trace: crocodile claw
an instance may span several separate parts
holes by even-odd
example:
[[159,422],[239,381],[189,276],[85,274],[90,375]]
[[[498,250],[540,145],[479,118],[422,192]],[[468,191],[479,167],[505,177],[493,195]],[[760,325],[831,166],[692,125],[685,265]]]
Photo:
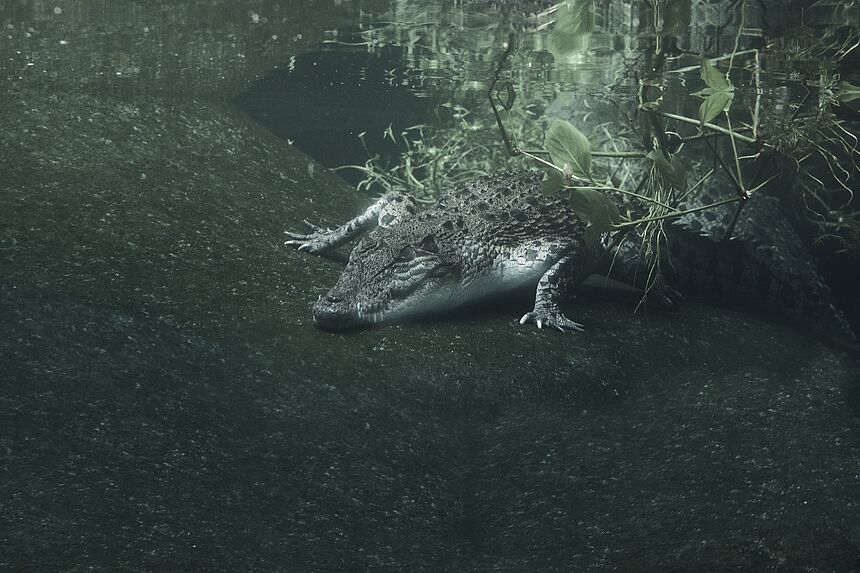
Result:
[[303,219],[303,223],[304,223],[314,231],[317,233],[331,233],[331,229],[321,227],[311,222],[306,219]]
[[308,225],[314,231],[309,234],[297,233],[286,231],[284,232],[290,239],[284,242],[285,245],[297,246],[297,250],[316,254],[324,251],[331,247],[330,240],[332,231],[313,224],[305,220],[304,223]]
[[573,331],[583,332],[585,326],[569,319],[560,312],[535,309],[534,311],[524,314],[520,320],[520,324],[524,324],[527,322],[535,322],[538,328],[542,329],[544,325],[555,328],[562,332]]

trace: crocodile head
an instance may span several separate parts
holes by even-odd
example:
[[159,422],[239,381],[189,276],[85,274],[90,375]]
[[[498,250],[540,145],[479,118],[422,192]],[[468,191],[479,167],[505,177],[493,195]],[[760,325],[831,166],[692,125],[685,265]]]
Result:
[[457,305],[460,292],[460,266],[454,253],[441,251],[435,234],[378,228],[358,243],[353,250],[346,268],[333,288],[313,305],[313,318],[318,326],[327,329],[340,329],[392,321],[445,309]]

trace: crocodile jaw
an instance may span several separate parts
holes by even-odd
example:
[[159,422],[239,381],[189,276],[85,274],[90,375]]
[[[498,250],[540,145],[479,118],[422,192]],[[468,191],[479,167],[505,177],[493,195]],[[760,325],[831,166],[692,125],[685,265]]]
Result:
[[396,322],[400,320],[447,310],[459,306],[463,301],[461,289],[438,287],[432,289],[429,285],[410,294],[407,298],[400,300],[383,300],[346,303],[329,294],[319,299],[312,307],[313,320],[318,327],[328,330],[341,330],[361,326],[369,326],[382,323]]
[[342,295],[341,290],[336,287],[313,305],[313,319],[318,327],[329,330],[341,330],[356,327],[395,322],[420,316],[447,311],[476,300],[536,283],[540,277],[551,265],[554,259],[544,252],[537,260],[527,260],[525,254],[528,249],[516,249],[499,254],[487,270],[465,280],[448,277],[426,282],[403,298],[397,299],[391,297],[390,293],[376,297],[366,293],[362,296],[356,293],[350,296]]

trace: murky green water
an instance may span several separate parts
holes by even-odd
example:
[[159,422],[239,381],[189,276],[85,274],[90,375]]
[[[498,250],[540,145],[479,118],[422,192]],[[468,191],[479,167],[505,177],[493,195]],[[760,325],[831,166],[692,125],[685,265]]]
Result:
[[[856,146],[860,7],[854,2],[622,1],[572,3],[261,1],[11,0],[0,4],[0,566],[15,571],[680,571],[852,571],[860,554],[860,408],[857,359],[803,328],[691,300],[677,314],[633,313],[629,305],[586,291],[571,307],[588,331],[567,336],[517,324],[532,302],[515,297],[425,321],[336,334],[314,328],[309,306],[335,282],[342,267],[286,248],[284,231],[301,229],[303,219],[334,226],[357,214],[378,192],[406,189],[429,202],[444,185],[507,168],[548,169],[545,136],[552,121],[568,121],[589,140],[594,179],[688,208],[701,178],[715,199],[753,190],[773,194],[845,314],[857,324]],[[651,208],[617,191],[606,193],[627,214]],[[644,155],[672,148],[662,163]]]

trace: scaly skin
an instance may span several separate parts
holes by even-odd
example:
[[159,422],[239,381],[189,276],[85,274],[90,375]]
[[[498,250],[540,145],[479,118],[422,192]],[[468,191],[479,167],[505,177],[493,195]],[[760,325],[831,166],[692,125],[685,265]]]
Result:
[[[540,191],[541,172],[513,172],[478,178],[443,193],[429,209],[416,214],[414,203],[401,195],[387,194],[356,218],[333,230],[314,227],[310,234],[288,233],[288,244],[311,253],[327,256],[352,239],[359,239],[337,284],[313,305],[313,316],[319,326],[334,329],[402,320],[459,306],[475,299],[527,285],[536,286],[535,307],[520,320],[565,331],[583,330],[581,325],[562,314],[559,303],[570,296],[575,286],[595,270],[632,284],[647,276],[637,241],[628,241],[614,253],[606,253],[603,246],[590,250],[583,245],[584,225],[569,207],[565,190],[547,198]],[[708,236],[709,225],[726,217],[707,214],[667,226],[672,259],[664,274],[683,291],[704,293],[722,303],[748,301],[789,317],[849,346],[857,343],[840,312],[832,304],[828,290],[787,223],[778,216],[778,209],[764,196],[761,201],[750,200],[736,228],[742,239],[723,243]],[[680,297],[675,290],[659,281],[649,293],[648,301],[664,308],[675,308]]]

